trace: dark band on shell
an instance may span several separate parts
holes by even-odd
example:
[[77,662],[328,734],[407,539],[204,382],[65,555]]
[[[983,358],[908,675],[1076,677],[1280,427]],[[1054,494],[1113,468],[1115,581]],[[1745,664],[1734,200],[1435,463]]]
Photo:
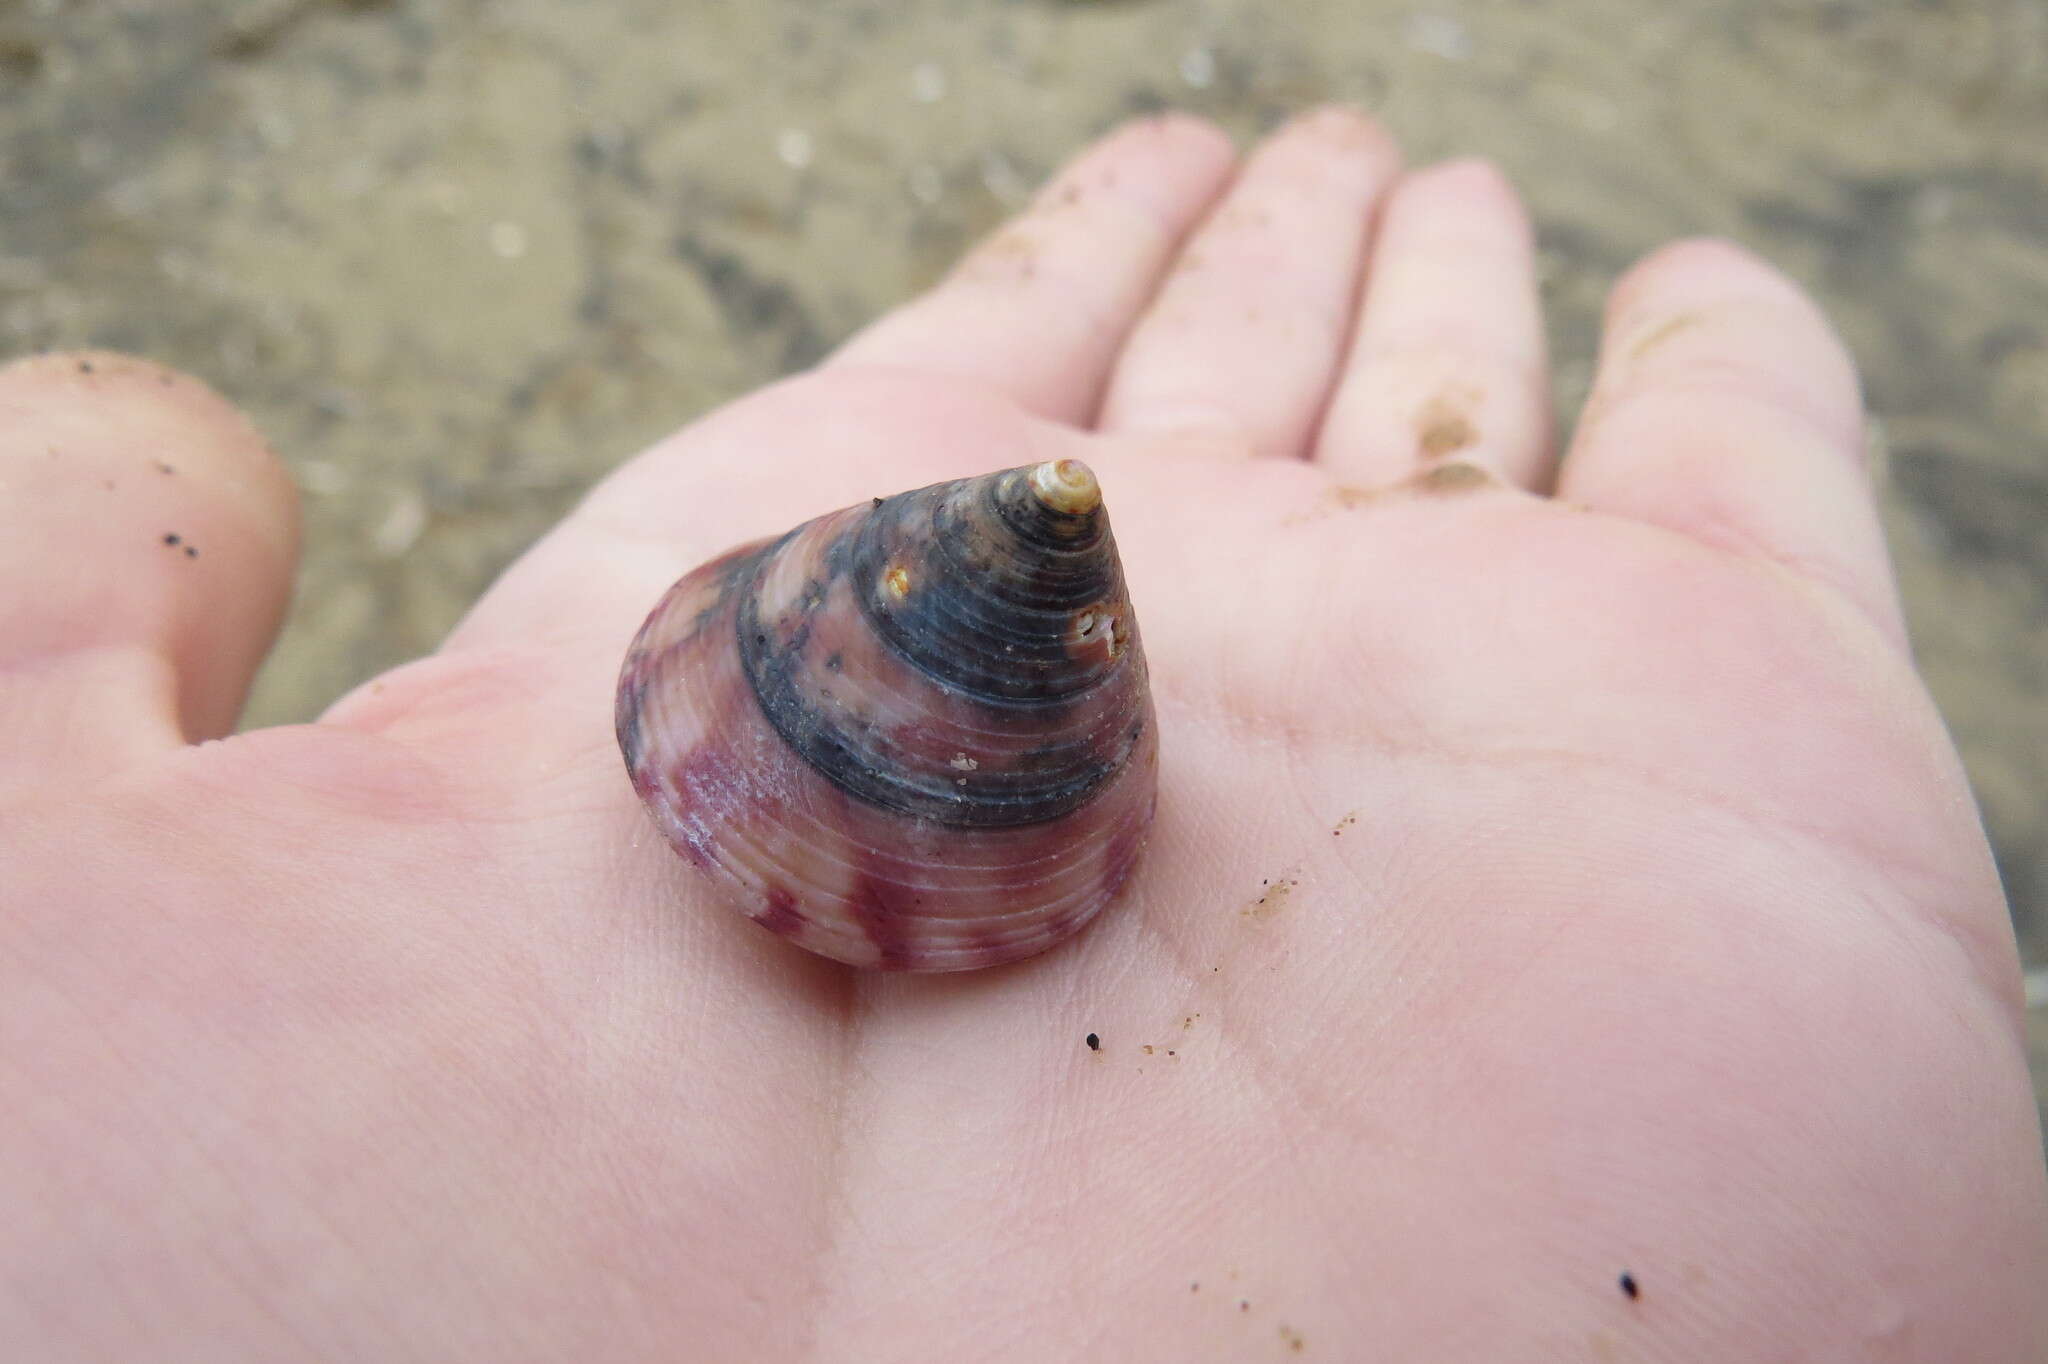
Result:
[[957,970],[1030,956],[1078,930],[1118,893],[1136,860],[1153,807],[1157,747],[1144,662],[1095,476],[1076,461],[1062,461],[942,484],[822,516],[774,541],[742,548],[684,577],[655,609],[626,657],[617,698],[618,737],[635,785],[667,839],[757,922],[811,950],[854,964],[913,970]]

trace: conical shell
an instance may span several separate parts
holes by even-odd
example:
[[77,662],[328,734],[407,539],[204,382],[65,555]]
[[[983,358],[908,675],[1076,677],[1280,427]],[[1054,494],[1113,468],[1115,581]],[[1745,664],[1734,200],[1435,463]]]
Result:
[[1146,667],[1095,476],[1077,461],[1057,461],[924,488],[822,516],[777,539],[739,548],[683,577],[655,608],[624,659],[617,699],[617,733],[633,783],[668,842],[751,920],[808,950],[858,966],[917,971],[962,970],[1030,957],[1079,930],[1116,896],[1136,862],[1155,803],[1157,749]]

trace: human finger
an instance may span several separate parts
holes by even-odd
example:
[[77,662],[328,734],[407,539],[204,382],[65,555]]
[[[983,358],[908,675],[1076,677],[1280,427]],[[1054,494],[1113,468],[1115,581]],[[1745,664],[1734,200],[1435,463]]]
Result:
[[104,353],[41,355],[0,368],[0,580],[8,584],[0,609],[0,794],[91,780],[151,752],[228,733],[284,612],[296,563],[299,531],[296,494],[280,462],[237,411],[199,381],[142,360]]
[[1104,431],[1173,433],[1241,446],[1249,454],[1300,456],[1319,416],[1351,324],[1374,208],[1400,166],[1398,146],[1375,121],[1355,110],[1329,107],[1296,119],[1254,152],[1228,194],[1186,244],[1159,296],[1139,322],[1117,365],[1099,424]]
[[1550,455],[1552,418],[1530,222],[1518,196],[1499,170],[1483,160],[1459,160],[1412,173],[1396,184],[1389,197],[1372,253],[1355,339],[1317,442],[1316,459],[1346,481],[1372,486],[1396,483],[1446,458],[1483,466],[1524,487],[1543,482]]
[[1228,139],[1213,126],[1188,116],[1171,115],[1126,125],[1077,157],[1040,193],[1027,211],[984,241],[933,291],[886,316],[853,338],[828,364],[900,367],[969,379],[999,388],[1037,415],[1077,424],[1093,419],[1111,363],[1179,243],[1227,181],[1235,156]]
[[1612,290],[1594,387],[1559,478],[1559,497],[1670,528],[1700,541],[1772,561],[1836,591],[1902,645],[1904,626],[1866,464],[1860,394],[1852,360],[1817,308],[1792,282],[1738,246],[1716,240],[1689,240],[1665,247],[1635,266]]

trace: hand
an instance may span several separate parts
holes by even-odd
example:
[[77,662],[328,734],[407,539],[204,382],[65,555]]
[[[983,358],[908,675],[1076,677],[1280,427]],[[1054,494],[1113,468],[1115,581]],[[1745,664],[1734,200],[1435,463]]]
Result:
[[[372,681],[315,723],[224,738],[285,595],[295,536],[288,485],[245,426],[193,382],[119,358],[42,357],[0,373],[7,507],[1,628],[0,1355],[10,1358],[920,1360],[1811,1358],[2026,1360],[2048,1339],[2048,1198],[2020,1046],[2014,942],[1962,770],[1912,667],[1864,469],[1854,373],[1815,308],[1771,269],[1723,243],[1669,246],[1617,286],[1593,395],[1567,456],[1554,463],[1527,220],[1497,172],[1469,162],[1402,175],[1387,137],[1357,115],[1325,111],[1278,133],[1237,170],[1219,134],[1184,118],[1135,125],[1088,152],[941,287],[858,336],[828,365],[716,413],[622,469],[487,594],[436,655]],[[876,493],[1071,454],[1101,475],[1154,675],[1163,748],[1159,819],[1132,892],[1082,937],[1018,967],[941,979],[857,974],[794,951],[707,899],[634,800],[610,732],[612,680],[627,639],[670,580],[724,547]]]

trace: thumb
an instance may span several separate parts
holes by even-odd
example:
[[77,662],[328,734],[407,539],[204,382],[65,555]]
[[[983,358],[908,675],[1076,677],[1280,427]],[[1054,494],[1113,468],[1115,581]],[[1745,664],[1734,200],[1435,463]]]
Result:
[[296,562],[299,532],[295,491],[280,462],[238,412],[202,383],[147,362],[103,352],[40,355],[0,369],[0,646],[0,796],[93,780],[155,751],[228,733],[283,614]]

